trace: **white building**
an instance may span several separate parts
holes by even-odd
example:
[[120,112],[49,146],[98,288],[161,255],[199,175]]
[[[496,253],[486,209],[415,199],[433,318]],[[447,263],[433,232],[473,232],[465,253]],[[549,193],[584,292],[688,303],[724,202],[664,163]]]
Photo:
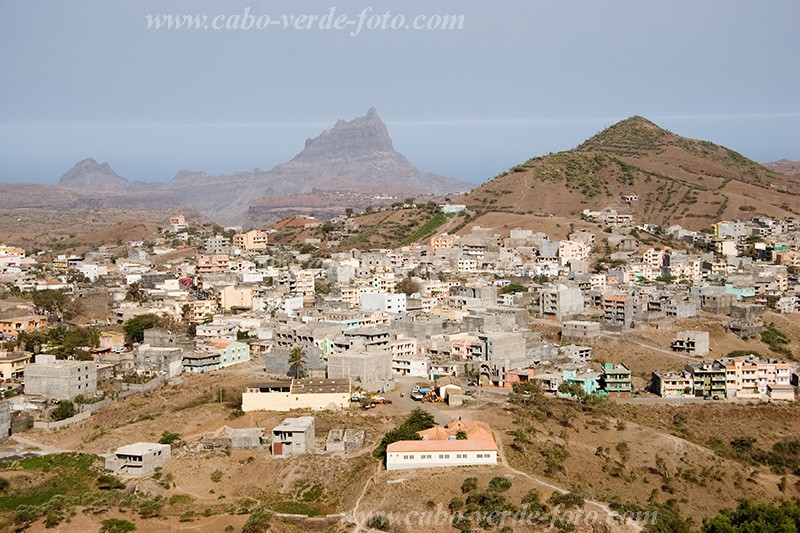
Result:
[[361,296],[361,311],[375,311],[393,313],[406,313],[406,295],[402,293],[383,293],[377,294],[363,293]]

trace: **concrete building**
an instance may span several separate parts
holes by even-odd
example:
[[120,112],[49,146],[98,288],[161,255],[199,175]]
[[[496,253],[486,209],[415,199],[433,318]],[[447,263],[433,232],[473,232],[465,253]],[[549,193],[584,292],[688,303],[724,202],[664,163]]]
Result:
[[266,232],[254,229],[245,233],[239,234],[235,234],[233,237],[233,246],[240,248],[241,250],[248,251],[265,250],[267,247],[269,234]]
[[[497,446],[488,423],[477,421],[466,423],[457,420],[444,427],[438,426],[418,432],[423,440],[398,441],[387,445],[386,462],[387,470],[430,468],[438,467],[443,468],[474,465],[483,465],[492,466],[497,464]],[[468,438],[459,440],[455,436],[462,430]]]
[[133,354],[134,360],[134,367],[136,371],[147,374],[160,374],[172,377],[179,375],[183,370],[183,362],[184,350],[179,347],[154,347],[149,344],[143,343],[135,347]]
[[709,343],[709,333],[705,331],[683,331],[677,333],[676,337],[672,344],[672,350],[676,352],[685,353],[690,355],[703,356],[707,356],[710,350]]
[[726,370],[724,365],[718,361],[704,361],[696,363],[687,363],[685,367],[686,371],[691,374],[694,384],[694,392],[695,396],[703,397],[708,395],[722,397],[726,397]]
[[360,297],[360,309],[363,311],[375,311],[393,313],[406,313],[406,295],[402,293],[362,293]]
[[349,350],[329,355],[327,373],[328,379],[350,379],[354,386],[369,390],[376,390],[385,386],[392,378],[392,355],[389,350],[379,349],[372,350]]
[[567,321],[562,324],[561,338],[562,342],[572,342],[583,345],[591,345],[600,337],[600,324],[595,322],[585,321]]
[[147,476],[153,474],[156,468],[162,467],[168,463],[171,458],[171,445],[145,442],[139,442],[118,448],[113,454],[105,456],[105,469],[121,475],[134,476]]
[[632,391],[632,378],[631,371],[624,364],[604,363],[601,379],[601,387],[607,394],[609,398],[629,398]]
[[662,397],[676,397],[691,396],[694,392],[694,381],[691,373],[687,372],[672,372],[660,371],[652,373],[651,388],[652,392]]
[[351,392],[350,379],[294,379],[290,381],[277,381],[256,383],[247,385],[242,395],[242,410],[246,412],[263,410],[272,411],[289,411],[293,409],[307,409],[318,410],[347,408],[350,404]]
[[603,317],[605,326],[610,329],[626,329],[634,326],[634,301],[632,297],[626,296],[609,296],[603,300]]
[[30,362],[32,358],[32,354],[29,352],[16,352],[0,356],[0,380],[19,379],[23,378],[25,368]]
[[280,457],[286,457],[303,454],[312,453],[314,449],[315,435],[315,421],[314,417],[308,416],[292,418],[286,419],[272,430],[272,438],[271,451],[273,456]]
[[36,362],[26,366],[24,373],[26,394],[42,396],[48,399],[62,400],[71,399],[78,395],[89,397],[95,396],[97,389],[97,362],[90,361],[57,360],[55,356],[41,354],[36,356]]
[[553,316],[559,321],[563,321],[582,313],[584,310],[584,301],[582,293],[579,287],[562,284],[558,284],[553,287],[545,287],[540,290],[540,314],[543,316]]
[[358,450],[363,447],[365,436],[365,430],[349,428],[345,429],[337,428],[329,431],[327,438],[325,451],[328,453],[345,453]]

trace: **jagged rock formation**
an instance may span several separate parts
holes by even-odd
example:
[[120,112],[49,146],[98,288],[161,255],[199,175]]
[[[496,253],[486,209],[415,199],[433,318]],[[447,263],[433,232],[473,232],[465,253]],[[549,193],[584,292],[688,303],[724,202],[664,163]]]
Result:
[[126,179],[120,176],[112,169],[108,163],[99,163],[92,158],[88,158],[79,162],[74,166],[59,179],[57,186],[65,188],[98,191],[117,191],[126,189],[129,183]]

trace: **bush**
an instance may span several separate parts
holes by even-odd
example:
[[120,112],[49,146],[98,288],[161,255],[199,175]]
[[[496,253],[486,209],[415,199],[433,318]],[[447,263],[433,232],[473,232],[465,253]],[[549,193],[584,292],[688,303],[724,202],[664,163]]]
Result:
[[511,488],[512,482],[507,478],[502,476],[498,476],[491,479],[489,483],[489,489],[498,492],[504,492]]
[[390,527],[390,520],[386,516],[382,514],[377,514],[379,515],[374,515],[369,518],[367,524],[370,528],[377,529],[383,531],[388,531]]
[[263,533],[268,530],[272,516],[267,510],[262,507],[254,509],[245,523],[242,529],[242,533]]
[[549,503],[554,506],[561,506],[565,508],[580,507],[584,507],[584,498],[580,493],[570,492],[563,494],[555,491],[548,500]]
[[123,519],[111,518],[102,521],[101,524],[100,533],[128,533],[136,530],[137,528],[135,524]]
[[4,493],[8,490],[10,486],[10,482],[8,480],[4,478],[0,478],[0,493]]
[[72,401],[68,400],[62,400],[57,407],[52,410],[51,413],[52,418],[56,421],[64,420],[75,416],[76,412],[75,406]]
[[473,477],[469,477],[464,480],[461,487],[461,491],[463,494],[467,494],[477,489],[478,483],[477,478]]
[[171,432],[163,432],[159,440],[159,444],[170,444],[181,439],[181,435],[177,433]]
[[97,479],[97,488],[100,490],[105,490],[124,489],[125,485],[112,475],[102,474]]
[[217,482],[221,481],[223,474],[223,472],[219,470],[216,470],[211,473],[210,478],[213,482]]

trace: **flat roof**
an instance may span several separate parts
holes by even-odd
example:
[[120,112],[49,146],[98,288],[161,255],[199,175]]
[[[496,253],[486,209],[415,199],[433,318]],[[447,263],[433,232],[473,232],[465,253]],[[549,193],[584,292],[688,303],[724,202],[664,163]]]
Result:
[[292,380],[291,392],[296,394],[313,393],[350,393],[351,389],[350,378],[337,378],[335,379],[296,379]]
[[484,440],[467,440],[427,440],[399,441],[392,443],[387,446],[387,452],[450,452],[473,451],[497,451],[497,446],[495,442]]
[[162,450],[171,446],[169,445],[156,443],[142,442],[135,443],[119,447],[114,453],[124,455],[143,455],[152,451]]

